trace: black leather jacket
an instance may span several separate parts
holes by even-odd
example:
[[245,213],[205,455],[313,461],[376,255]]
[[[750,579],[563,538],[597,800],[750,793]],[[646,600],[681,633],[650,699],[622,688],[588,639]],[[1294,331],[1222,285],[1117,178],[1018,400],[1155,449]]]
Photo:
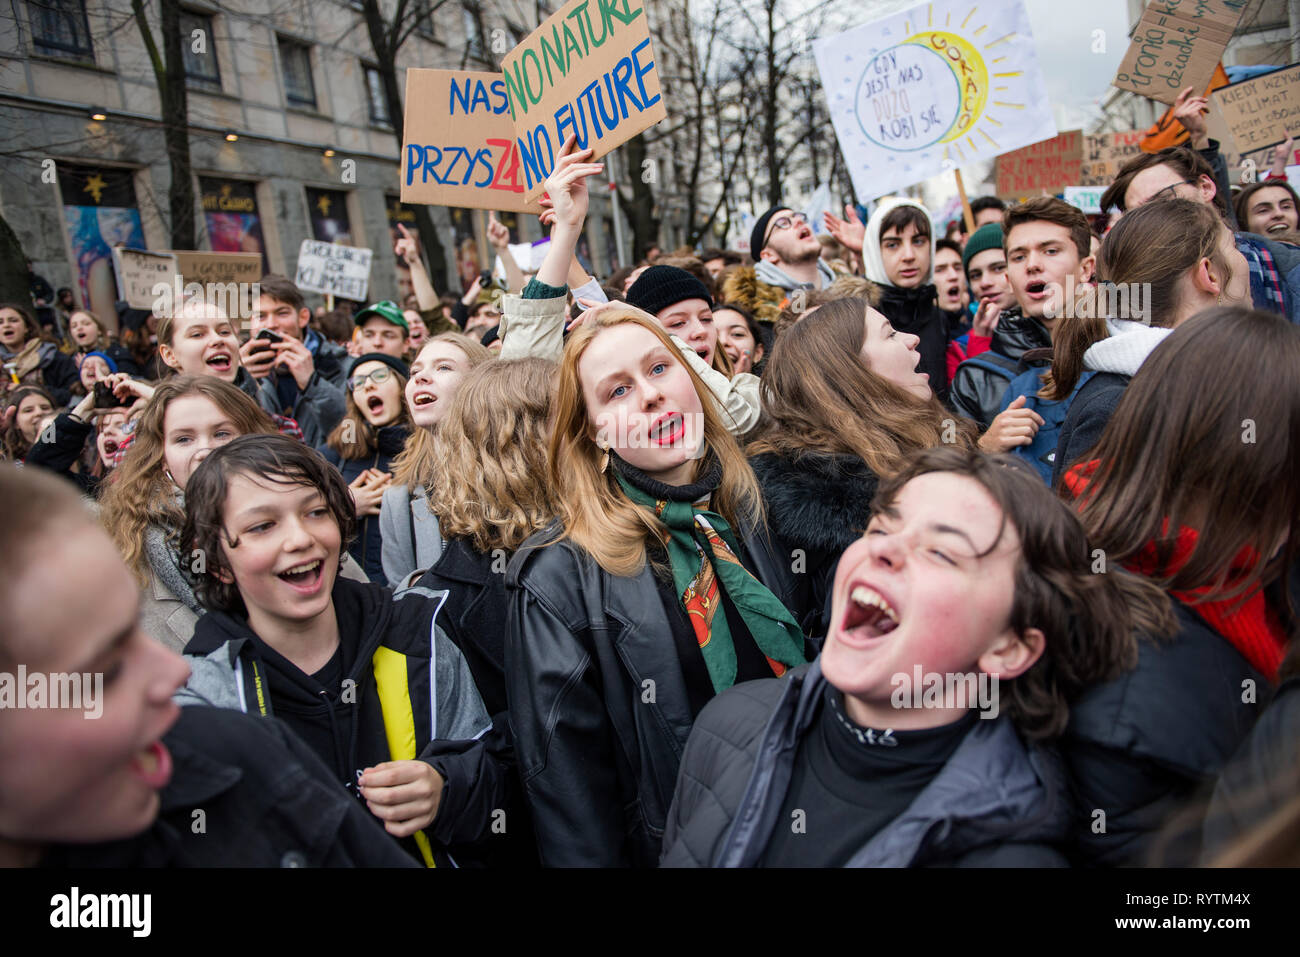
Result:
[[[1000,314],[989,351],[998,356],[978,355],[959,364],[950,386],[948,400],[954,410],[978,423],[982,431],[987,429],[997,414],[1011,378],[1032,367],[1046,365],[1046,361],[1027,363],[1022,358],[1025,352],[1039,348],[1050,348],[1052,344],[1049,333],[1039,320],[1024,316],[1017,306]],[[1000,362],[1008,367],[1008,374],[1004,377],[976,365],[972,359]]]
[[[567,539],[545,545],[560,533],[556,525],[527,540],[511,560],[505,577],[510,596],[506,642],[507,697],[517,756],[544,866],[656,866],[682,753],[695,720],[674,640],[651,568],[647,566],[631,577],[612,576],[601,569],[588,553]],[[785,556],[774,546],[766,528],[751,524],[736,531],[750,569],[788,607],[794,601],[795,585]]]

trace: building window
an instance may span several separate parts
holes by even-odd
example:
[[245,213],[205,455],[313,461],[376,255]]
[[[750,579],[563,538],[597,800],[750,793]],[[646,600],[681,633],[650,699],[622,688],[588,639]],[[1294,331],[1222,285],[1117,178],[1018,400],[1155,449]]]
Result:
[[313,109],[317,107],[316,95],[312,73],[310,49],[309,45],[280,36],[278,42],[287,101],[290,105]]
[[364,65],[364,71],[369,109],[370,122],[374,125],[392,127],[392,122],[384,89],[382,76],[377,68],[369,65]]
[[[181,10],[179,16],[186,80],[191,85],[221,89],[221,80],[216,51],[212,17],[205,14]],[[201,51],[196,53],[196,47]]]
[[57,56],[93,61],[93,49],[87,18],[85,0],[29,0],[28,4],[33,40],[37,52]]

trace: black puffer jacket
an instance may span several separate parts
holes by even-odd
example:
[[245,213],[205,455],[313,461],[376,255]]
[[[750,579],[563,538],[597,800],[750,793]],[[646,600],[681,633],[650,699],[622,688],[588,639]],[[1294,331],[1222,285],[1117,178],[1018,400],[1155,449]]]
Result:
[[[362,804],[340,789],[321,759],[281,721],[251,717],[236,711],[195,705],[183,708],[177,723],[162,739],[173,760],[173,776],[160,795],[160,812],[150,828],[136,837],[102,844],[53,847],[41,863],[50,867],[415,867],[413,860]],[[195,832],[196,809],[203,812],[204,830]]]
[[1130,376],[1100,371],[1086,382],[1070,402],[1069,410],[1061,426],[1053,465],[1052,486],[1058,489],[1065,473],[1095,446],[1118,405],[1130,380]]
[[1203,864],[1211,864],[1217,856],[1251,834],[1284,806],[1293,805],[1300,791],[1300,677],[1294,677],[1280,685],[1275,695],[1251,733],[1220,777],[1205,819]]
[[880,303],[875,307],[888,318],[895,330],[919,337],[918,350],[922,356],[916,370],[928,374],[931,388],[937,397],[944,401],[947,391],[946,351],[949,340],[949,321],[947,315],[938,307],[936,287],[932,284],[926,284],[913,289],[904,289],[889,285],[882,285]]
[[749,460],[762,488],[769,526],[778,546],[794,572],[801,596],[797,601],[807,610],[800,623],[805,633],[819,640],[829,630],[829,599],[838,558],[865,530],[879,479],[860,458],[851,455],[827,453],[809,450],[792,459],[772,452],[755,455]]
[[[826,684],[818,661],[778,679],[747,682],[725,691],[704,709],[686,750],[664,840],[663,866],[754,867],[761,861],[790,785],[796,754],[824,704]],[[989,721],[977,720],[947,763],[904,812],[875,834],[845,866],[1064,866],[1065,859],[1055,847],[1064,837],[1070,814],[1064,774],[1054,750],[1024,744],[1007,716]]]
[[[958,366],[949,390],[949,403],[954,410],[977,423],[983,431],[987,429],[1000,410],[1002,399],[1013,377],[1029,369],[1048,365],[1047,361],[1025,362],[1023,356],[1028,350],[1052,347],[1051,339],[1047,330],[1039,320],[1024,316],[1018,307],[1001,312],[988,352],[968,359]],[[1005,364],[1008,371],[1005,377],[979,366],[977,360]]]
[[[1071,774],[1076,798],[1076,814],[1071,843],[1078,863],[1109,865],[1146,864],[1153,836],[1199,789],[1212,783],[1251,729],[1271,694],[1272,686],[1237,649],[1186,606],[1175,601],[1179,632],[1169,639],[1140,641],[1138,667],[1113,680],[1091,688],[1073,704],[1062,750]],[[1165,864],[1193,864],[1200,847],[1189,846],[1169,852]]]
[[[506,583],[511,592],[506,649],[506,681],[516,752],[544,866],[655,866],[681,757],[695,719],[671,625],[667,620],[654,575],[648,565],[630,577],[615,577],[602,570],[588,553],[567,539],[545,545],[561,532],[557,526],[534,535],[510,560]],[[748,569],[790,608],[796,587],[786,560],[763,527],[749,523],[736,529]]]

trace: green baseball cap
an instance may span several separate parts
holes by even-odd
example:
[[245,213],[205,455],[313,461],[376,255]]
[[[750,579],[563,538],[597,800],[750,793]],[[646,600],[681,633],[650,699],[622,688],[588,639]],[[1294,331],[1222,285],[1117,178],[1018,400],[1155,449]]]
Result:
[[377,316],[401,328],[409,333],[409,327],[401,309],[396,303],[390,300],[383,300],[368,306],[357,313],[354,318],[356,326],[360,326],[371,317]]

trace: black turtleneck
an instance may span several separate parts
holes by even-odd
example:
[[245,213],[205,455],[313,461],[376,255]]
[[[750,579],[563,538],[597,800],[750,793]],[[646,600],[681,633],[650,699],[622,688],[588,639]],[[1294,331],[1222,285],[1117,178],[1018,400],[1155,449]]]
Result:
[[[674,583],[666,549],[658,541],[649,541],[647,546],[657,588],[673,636],[682,670],[692,715],[696,715],[714,697],[715,693],[696,634]],[[657,499],[694,503],[712,494],[721,482],[722,468],[720,460],[711,451],[702,463],[697,480],[688,486],[671,486],[660,482],[633,466],[611,451],[610,464],[629,484]],[[735,606],[723,592],[722,603],[737,656],[737,682],[773,677],[772,669],[756,643]],[[752,572],[753,566],[738,529],[733,529],[740,562]]]
[[763,867],[842,867],[885,826],[899,816],[942,769],[978,718],[974,710],[953,723],[930,729],[907,731],[868,728],[854,722],[845,711],[842,693],[828,685],[819,717],[800,743],[783,808],[763,857]]

